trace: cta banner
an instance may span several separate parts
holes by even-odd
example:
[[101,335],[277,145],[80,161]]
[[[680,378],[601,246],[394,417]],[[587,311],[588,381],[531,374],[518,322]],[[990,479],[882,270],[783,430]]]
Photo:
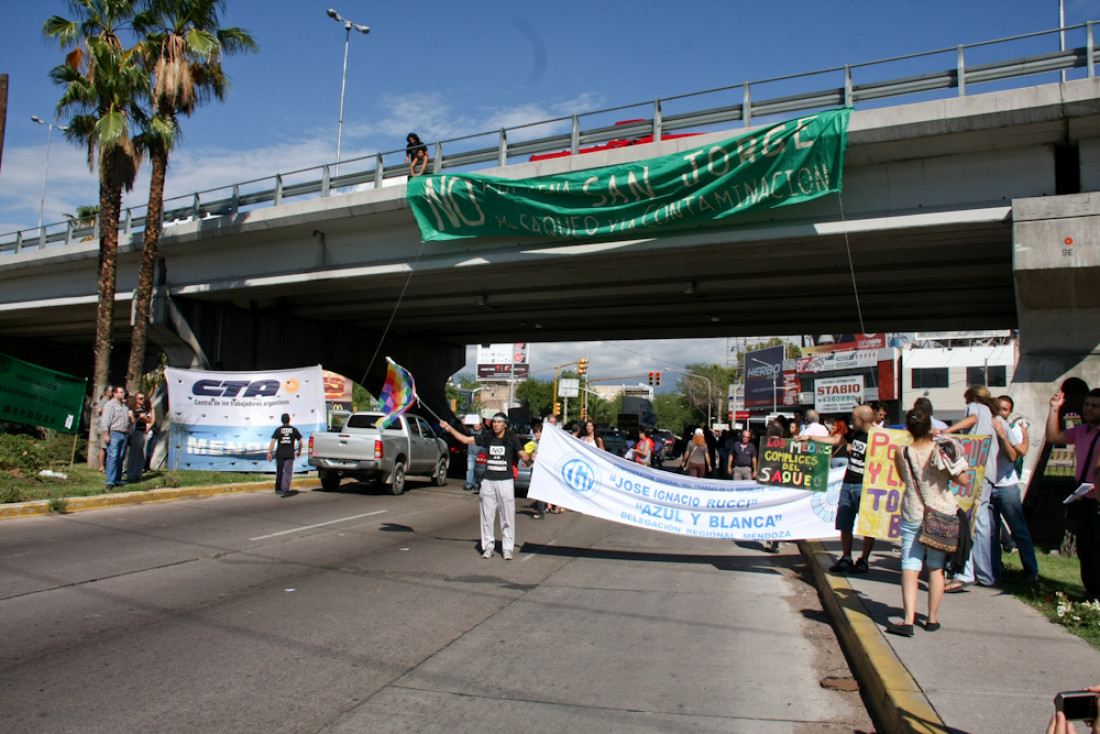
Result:
[[[321,365],[301,369],[254,372],[224,372],[166,369],[170,425],[168,466],[173,469],[184,469],[241,472],[274,471],[274,462],[266,460],[265,455],[275,429],[281,425],[281,415],[286,412],[307,443],[311,432],[326,430],[325,384]],[[307,455],[305,449],[294,465],[295,471],[308,471]]]
[[678,153],[632,163],[529,179],[507,179],[474,174],[453,174],[416,177],[408,182],[408,199],[425,241],[497,235],[524,235],[556,238],[633,237],[664,228],[683,227],[725,218],[735,214],[796,204],[840,190],[850,109],[838,109],[753,130],[721,142]]
[[[876,428],[869,431],[862,492],[856,530],[857,534],[900,541],[901,503],[905,488],[897,472],[894,460],[897,451],[911,443],[912,435],[906,430]],[[962,443],[970,469],[964,487],[953,481],[949,485],[961,508],[969,512],[980,497],[984,482],[984,465],[989,452],[991,436],[953,435]]]
[[0,353],[0,420],[48,428],[66,433],[74,433],[78,431],[86,390],[86,379],[47,369]]
[[834,525],[843,468],[831,471],[828,492],[816,492],[780,487],[768,487],[752,481],[729,481],[692,478],[655,469],[624,460],[581,441],[554,426],[545,425],[541,438],[528,496],[609,521],[686,536],[741,540],[786,540],[839,537]]

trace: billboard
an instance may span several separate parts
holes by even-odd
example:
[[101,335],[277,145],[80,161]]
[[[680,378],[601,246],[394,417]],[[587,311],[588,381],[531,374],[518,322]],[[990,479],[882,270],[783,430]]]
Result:
[[745,353],[744,373],[745,377],[745,407],[772,407],[773,401],[778,402],[778,390],[783,387],[782,364],[786,347],[781,345]]
[[802,347],[801,351],[803,355],[810,355],[841,351],[853,351],[883,348],[887,346],[886,333],[856,334],[834,334],[812,335],[809,340],[814,344]]
[[482,344],[478,346],[476,363],[477,367],[477,379],[509,379],[513,373],[516,378],[526,379],[529,375],[528,343],[507,343],[503,344]]

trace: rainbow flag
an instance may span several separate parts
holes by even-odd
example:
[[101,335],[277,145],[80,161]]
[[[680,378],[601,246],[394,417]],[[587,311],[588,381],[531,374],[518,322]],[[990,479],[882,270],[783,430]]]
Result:
[[385,428],[397,417],[410,408],[417,399],[414,380],[411,374],[387,356],[388,367],[385,382],[380,395],[381,410],[386,414],[376,422],[376,427]]

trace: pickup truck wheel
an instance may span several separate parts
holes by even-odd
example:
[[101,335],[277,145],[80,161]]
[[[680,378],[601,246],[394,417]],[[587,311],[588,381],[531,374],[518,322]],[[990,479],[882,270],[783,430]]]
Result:
[[319,478],[323,490],[329,492],[336,491],[340,484],[341,479],[339,475],[333,472],[323,471],[319,471]]
[[406,476],[404,462],[396,462],[393,469],[391,482],[389,486],[390,493],[395,496],[403,494],[405,487]]
[[447,478],[447,472],[448,462],[446,457],[441,457],[438,462],[436,471],[433,477],[434,484],[439,487],[445,486]]

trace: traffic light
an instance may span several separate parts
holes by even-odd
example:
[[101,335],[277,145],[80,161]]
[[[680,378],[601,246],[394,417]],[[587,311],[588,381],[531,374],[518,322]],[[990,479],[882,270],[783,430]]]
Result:
[[581,419],[583,420],[587,419],[587,408],[585,405],[581,410]]
[[553,415],[557,416],[561,416],[561,402],[554,402],[553,409]]
[[659,386],[661,383],[661,371],[660,373],[659,371],[655,373],[655,385]]
[[648,381],[651,386],[655,384],[654,379],[655,381],[655,373],[651,371],[650,373],[649,371],[649,377]]
[[584,375],[587,373],[588,365],[588,358],[581,358],[578,363],[578,375]]

